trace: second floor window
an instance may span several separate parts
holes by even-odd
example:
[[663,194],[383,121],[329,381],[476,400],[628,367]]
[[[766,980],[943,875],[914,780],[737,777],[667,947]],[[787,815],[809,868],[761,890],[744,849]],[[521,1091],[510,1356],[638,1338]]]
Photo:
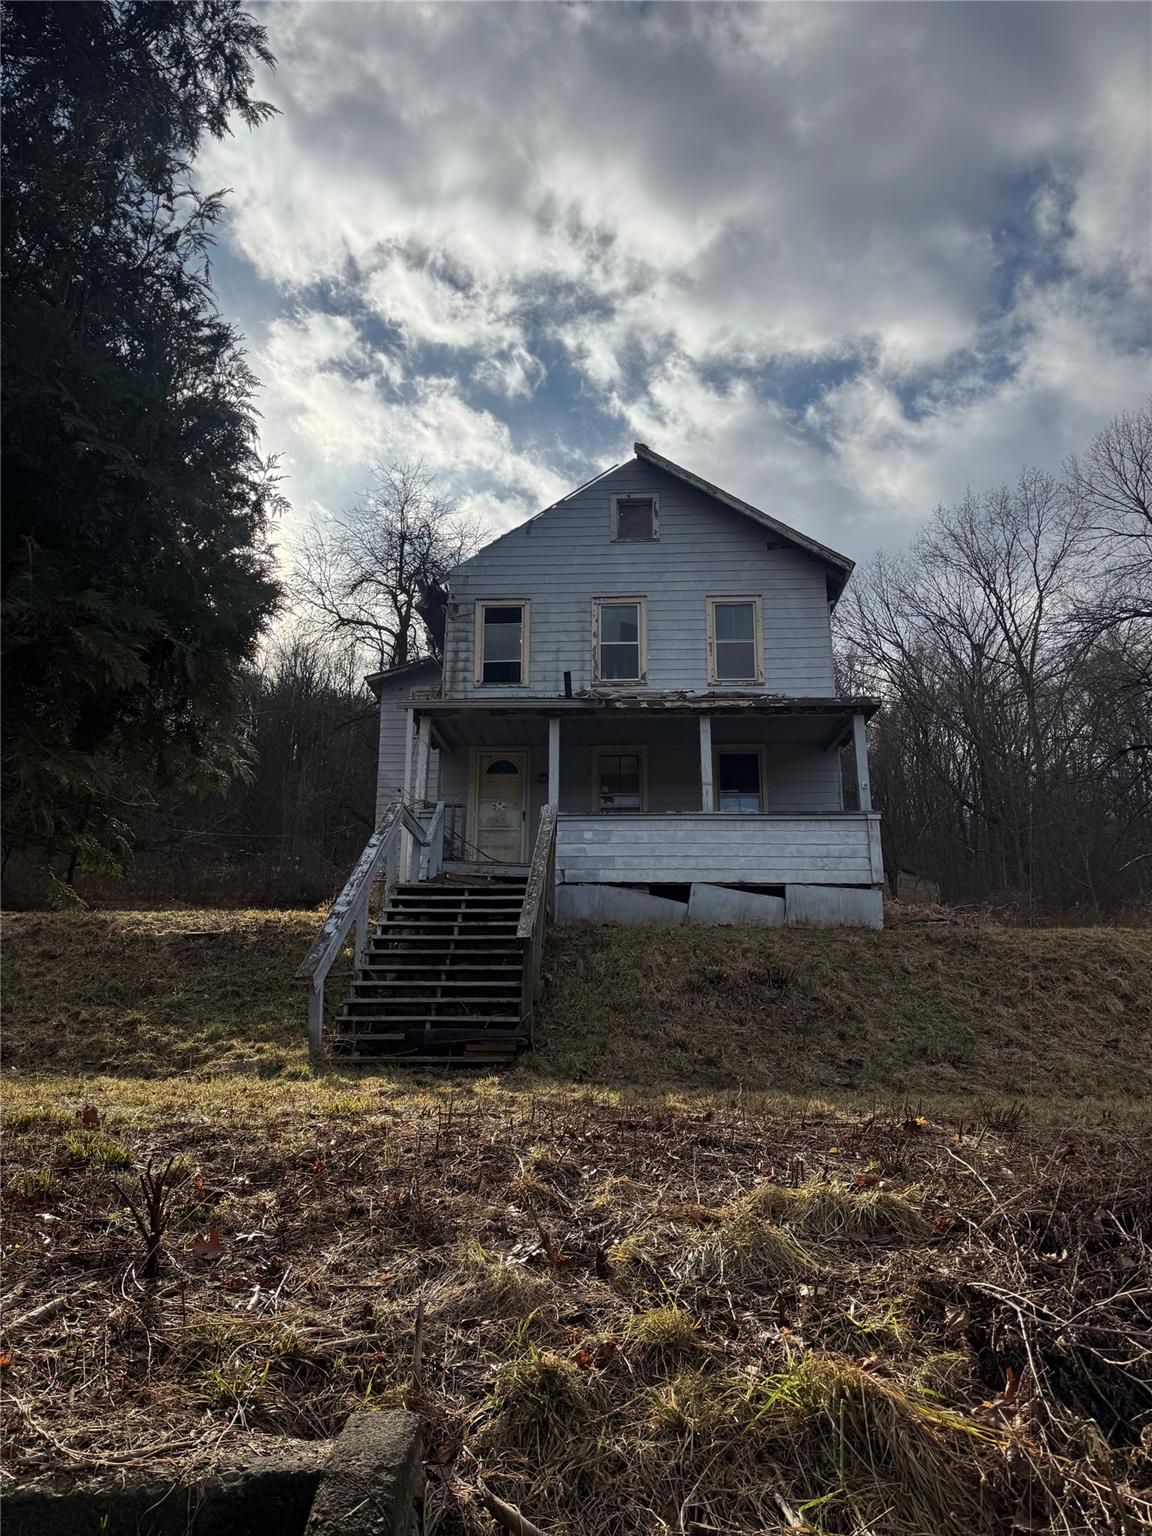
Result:
[[708,604],[710,681],[714,683],[759,683],[763,682],[761,608],[759,598],[710,598]]
[[646,680],[646,645],[644,604],[642,599],[606,600],[596,602],[595,641],[596,681],[639,682]]
[[521,685],[527,681],[528,632],[528,603],[485,601],[477,604],[477,659],[476,682],[482,685]]

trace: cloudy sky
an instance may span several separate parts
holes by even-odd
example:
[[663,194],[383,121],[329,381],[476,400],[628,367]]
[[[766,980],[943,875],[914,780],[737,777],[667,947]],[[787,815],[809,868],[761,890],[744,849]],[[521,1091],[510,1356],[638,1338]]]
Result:
[[262,380],[265,448],[282,454],[294,522],[340,508],[357,495],[375,458],[422,457],[495,532],[514,524],[592,474],[629,456],[635,438],[857,558],[902,543],[935,505],[1012,474],[1025,461],[1051,466],[1149,390],[1152,8],[1142,4],[587,5],[316,3],[259,5],[280,66],[260,88],[282,111],[270,125],[209,148],[200,161],[204,185],[232,188],[230,221],[214,265],[221,306],[244,330]]

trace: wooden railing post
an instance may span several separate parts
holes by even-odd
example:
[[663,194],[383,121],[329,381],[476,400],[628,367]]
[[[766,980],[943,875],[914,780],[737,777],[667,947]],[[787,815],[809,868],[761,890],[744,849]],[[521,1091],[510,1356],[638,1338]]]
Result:
[[322,1060],[325,992],[326,979],[350,932],[355,925],[355,957],[358,965],[368,942],[370,893],[375,881],[390,868],[406,813],[398,800],[387,809],[296,973],[297,978],[309,981],[308,1028],[310,1058],[317,1067]]
[[530,1035],[536,1002],[542,989],[542,963],[545,924],[552,905],[555,876],[555,858],[557,819],[557,806],[550,801],[541,811],[538,833],[530,865],[521,915],[517,929],[517,938],[522,947],[521,1017]]

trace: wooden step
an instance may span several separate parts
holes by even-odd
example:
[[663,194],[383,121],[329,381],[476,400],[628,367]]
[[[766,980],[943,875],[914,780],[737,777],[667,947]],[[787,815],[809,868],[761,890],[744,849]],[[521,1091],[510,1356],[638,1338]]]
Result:
[[508,1026],[518,1022],[518,1014],[476,1014],[449,1016],[431,1016],[422,1012],[417,1014],[378,1017],[373,1015],[340,1015],[336,1021],[337,1026],[350,1026],[340,1029],[339,1038],[356,1033],[366,1024],[378,1023],[387,1030],[395,1030],[397,1026],[434,1028],[471,1027],[481,1028],[491,1025]]

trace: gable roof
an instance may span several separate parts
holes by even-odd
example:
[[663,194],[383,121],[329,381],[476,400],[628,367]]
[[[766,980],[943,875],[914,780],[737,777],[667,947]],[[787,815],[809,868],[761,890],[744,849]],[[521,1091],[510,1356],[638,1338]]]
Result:
[[645,444],[637,442],[633,445],[636,458],[649,463],[776,533],[780,537],[798,546],[841,573],[840,587],[842,588],[854,568],[854,561],[778,520],[658,454]]
[[[778,537],[798,547],[825,565],[827,569],[830,600],[835,603],[853,571],[855,561],[819,542],[658,454],[646,444],[636,442],[633,446],[636,460],[648,463],[773,532]],[[529,527],[533,523],[620,468],[622,464],[615,464],[583,483],[521,524],[499,536],[463,562],[461,566],[486,553],[497,544]]]

